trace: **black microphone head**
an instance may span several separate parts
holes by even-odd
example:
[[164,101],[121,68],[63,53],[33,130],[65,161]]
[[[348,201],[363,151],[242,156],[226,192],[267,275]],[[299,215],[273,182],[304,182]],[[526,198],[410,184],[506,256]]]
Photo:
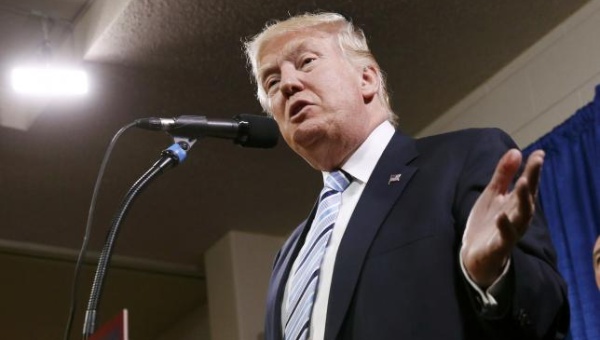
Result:
[[237,144],[239,144],[245,147],[268,148],[274,147],[277,143],[279,136],[279,132],[277,124],[272,118],[260,115],[246,114],[239,114],[234,117],[234,120],[240,122],[240,128],[245,130],[233,141]]

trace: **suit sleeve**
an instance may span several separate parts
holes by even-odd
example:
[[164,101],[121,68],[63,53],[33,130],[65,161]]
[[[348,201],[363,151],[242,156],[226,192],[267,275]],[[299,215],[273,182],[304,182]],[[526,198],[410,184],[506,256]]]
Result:
[[[569,312],[567,299],[566,286],[557,270],[556,263],[556,255],[552,245],[543,213],[538,201],[534,217],[526,233],[518,243],[511,254],[511,264],[499,303],[501,310],[490,311],[482,304],[481,299],[465,279],[464,286],[478,320],[490,339],[562,339],[566,333],[569,321]],[[453,208],[458,229],[462,235],[472,206],[489,181],[500,158],[507,150],[516,146],[509,136],[499,130],[493,129],[479,130],[479,132],[464,160],[463,170],[457,185],[455,204]]]

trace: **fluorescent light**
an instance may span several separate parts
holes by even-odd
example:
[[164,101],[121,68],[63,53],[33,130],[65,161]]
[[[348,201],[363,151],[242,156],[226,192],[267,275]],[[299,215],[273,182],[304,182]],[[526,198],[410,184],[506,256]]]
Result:
[[34,95],[39,96],[57,96],[82,95],[88,93],[88,82],[87,75],[84,70],[63,68],[45,67],[19,67],[12,70],[12,87],[17,93]]

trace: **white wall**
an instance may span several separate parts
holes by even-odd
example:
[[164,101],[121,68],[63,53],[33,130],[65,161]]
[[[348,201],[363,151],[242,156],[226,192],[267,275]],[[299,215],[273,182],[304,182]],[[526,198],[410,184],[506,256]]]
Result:
[[211,247],[205,254],[205,262],[208,293],[210,339],[215,340],[254,340],[262,338],[265,316],[267,289],[274,259],[277,252],[284,243],[285,238],[273,236],[247,233],[236,231],[231,231]]
[[564,121],[578,109],[593,99],[595,85],[600,83],[600,0],[593,0],[586,5],[526,51],[489,80],[467,96],[431,124],[418,133],[418,137],[470,127],[499,127],[509,133],[521,147],[525,147]]

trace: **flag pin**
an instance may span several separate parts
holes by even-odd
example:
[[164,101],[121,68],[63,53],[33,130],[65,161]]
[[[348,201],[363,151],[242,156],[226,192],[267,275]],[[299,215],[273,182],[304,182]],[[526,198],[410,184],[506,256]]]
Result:
[[399,182],[400,180],[401,174],[392,174],[392,176],[391,174],[388,182],[388,185],[391,185],[392,182]]

